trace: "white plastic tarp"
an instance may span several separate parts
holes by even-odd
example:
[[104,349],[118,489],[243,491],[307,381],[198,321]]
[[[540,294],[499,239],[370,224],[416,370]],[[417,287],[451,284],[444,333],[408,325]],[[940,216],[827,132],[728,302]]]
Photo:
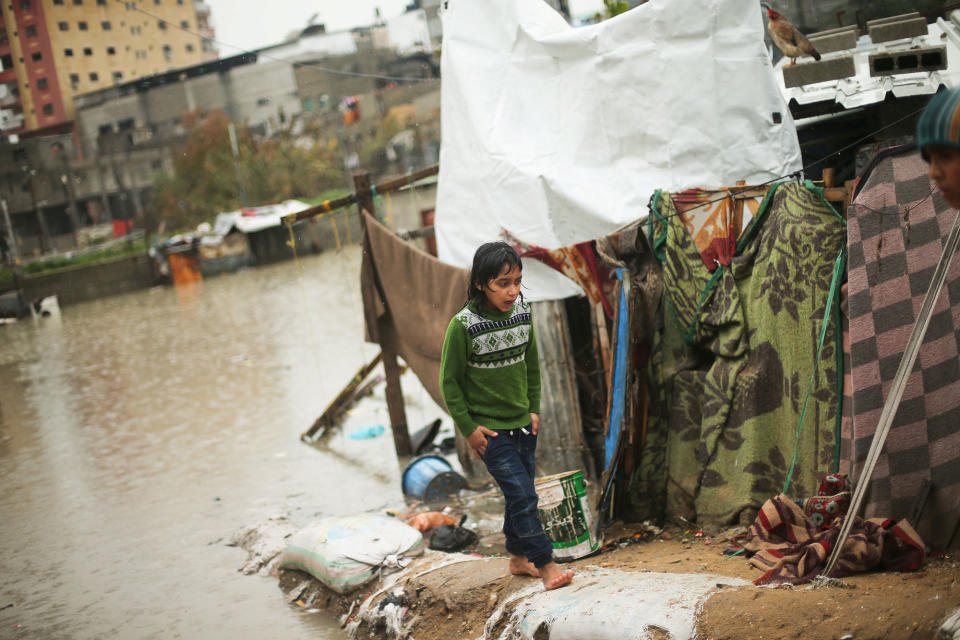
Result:
[[[542,0],[448,0],[443,14],[442,87],[442,146],[435,222],[440,260],[468,268],[478,244],[499,238],[503,228],[527,242],[551,249],[599,237],[646,215],[649,198],[655,190],[730,186],[740,179],[754,184],[799,170],[801,163],[794,122],[780,95],[763,41],[764,26],[759,5],[741,0],[652,0],[612,19],[575,29]],[[562,298],[580,292],[576,285],[537,262],[524,262],[525,295],[534,300]]]

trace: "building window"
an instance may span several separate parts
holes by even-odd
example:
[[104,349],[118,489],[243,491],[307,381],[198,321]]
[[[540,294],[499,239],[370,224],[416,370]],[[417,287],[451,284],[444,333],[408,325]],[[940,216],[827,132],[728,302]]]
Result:
[[53,0],[53,4],[56,5],[62,5],[64,4],[64,0]]
[[122,72],[118,71],[114,71],[112,74],[113,80],[116,84],[122,81]]
[[36,85],[38,89],[47,89],[48,87],[48,80],[45,78],[39,78],[37,81]]
[[158,21],[158,28],[161,30],[165,30],[167,29],[167,25],[166,21],[162,20]]
[[192,52],[194,51],[194,47],[193,45],[188,43],[185,47],[187,52]]
[[82,5],[82,0],[73,0],[73,4],[77,6]]
[[25,29],[25,33],[27,37],[36,37],[37,31],[36,25],[28,25]]
[[76,89],[79,85],[80,81],[79,75],[75,73],[70,73],[69,77],[72,89]]
[[172,58],[172,49],[170,45],[164,45],[163,48],[163,53],[166,59],[169,60]]
[[115,47],[111,46],[108,46],[106,50],[108,55],[115,55],[116,51]]
[[181,28],[184,29],[188,29],[189,27],[189,22],[186,20],[182,20],[180,24]]
[[31,8],[31,0],[21,0],[20,5],[20,9],[23,10],[30,10]]
[[107,4],[106,0],[97,0],[97,5],[104,6]]
[[42,53],[40,52],[35,52],[31,54],[31,58],[33,62],[38,62],[42,60]]
[[67,57],[71,57],[75,54],[73,54],[73,49],[71,48],[65,48],[64,51],[64,55]]
[[58,22],[58,27],[60,31],[68,31],[69,27],[69,25],[67,22],[61,21],[62,22]]
[[49,103],[42,106],[42,113],[45,115],[52,115],[54,111],[54,109],[52,104]]
[[104,30],[111,30],[111,25],[110,21],[102,21],[101,24],[101,28]]
[[82,31],[84,31],[88,30],[88,25],[86,21],[79,21],[78,24],[78,29]]
[[96,82],[100,79],[97,72],[90,72],[88,76],[91,82]]
[[92,56],[93,54],[93,49],[89,47],[85,47],[83,50],[84,55],[87,56]]

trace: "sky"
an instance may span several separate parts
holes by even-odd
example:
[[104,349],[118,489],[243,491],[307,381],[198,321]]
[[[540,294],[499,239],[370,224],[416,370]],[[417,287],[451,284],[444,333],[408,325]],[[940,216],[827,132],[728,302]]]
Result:
[[[311,21],[325,24],[328,31],[336,31],[373,24],[375,19],[375,8],[380,8],[383,19],[388,19],[403,13],[411,0],[204,0],[211,9],[211,16],[221,57],[227,57],[248,50],[282,42],[289,33],[303,29]],[[603,5],[602,0],[568,0],[574,17],[599,11]]]

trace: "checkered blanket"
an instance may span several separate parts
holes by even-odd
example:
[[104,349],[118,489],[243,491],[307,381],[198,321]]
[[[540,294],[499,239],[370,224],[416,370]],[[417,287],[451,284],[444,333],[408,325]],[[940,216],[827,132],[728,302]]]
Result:
[[[850,382],[845,391],[844,410],[848,418],[844,433],[845,449],[840,470],[856,479],[862,468],[888,392],[956,213],[933,191],[924,162],[915,150],[890,150],[863,178],[849,214],[848,237],[848,304],[850,351],[849,368]],[[960,259],[954,259],[934,310],[926,336],[871,481],[863,512],[865,517],[909,518],[917,506],[926,480],[932,488],[916,528],[923,540],[933,548],[945,548],[954,538],[960,516],[960,312]]]

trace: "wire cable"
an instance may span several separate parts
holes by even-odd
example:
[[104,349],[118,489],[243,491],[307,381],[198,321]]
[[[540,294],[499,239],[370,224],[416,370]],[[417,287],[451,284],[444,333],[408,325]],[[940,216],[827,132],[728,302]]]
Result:
[[665,219],[683,215],[698,208],[707,206],[769,184],[794,177],[798,179],[809,169],[831,158],[859,145],[885,130],[901,123],[913,117],[922,111],[926,104],[899,119],[869,133],[859,139],[808,164],[793,172],[776,177],[760,183],[746,187],[738,191],[731,190],[727,195],[691,206],[683,211],[661,217]]

